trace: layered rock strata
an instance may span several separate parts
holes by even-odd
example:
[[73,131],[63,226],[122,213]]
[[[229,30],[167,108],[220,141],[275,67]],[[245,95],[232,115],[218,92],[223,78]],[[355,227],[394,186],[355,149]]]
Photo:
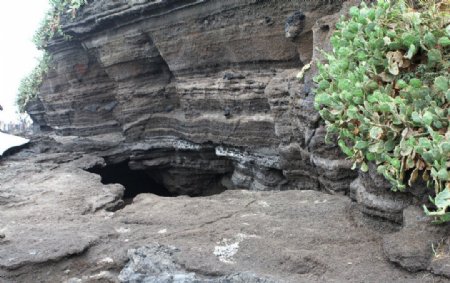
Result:
[[[97,154],[105,158],[109,164],[127,161],[131,169],[144,170],[173,194],[206,195],[228,189],[274,190],[309,189],[348,194],[360,204],[363,212],[401,223],[403,209],[414,201],[410,195],[395,195],[384,185],[363,174],[350,186],[357,174],[335,145],[324,143],[325,128],[313,106],[313,78],[317,71],[314,62],[324,59],[319,49],[330,51],[329,39],[340,16],[359,1],[255,1],[114,1],[97,0],[83,7],[75,19],[64,19],[63,31],[72,36],[72,41],[53,40],[48,47],[53,59],[51,69],[36,100],[28,105],[28,110],[35,122],[44,130],[49,130],[66,138],[67,149]],[[296,77],[300,69],[313,61],[301,82]]]
[[[2,169],[6,174],[0,186],[3,228],[0,232],[0,278],[29,280],[54,274],[54,281],[81,282],[102,281],[163,280],[169,274],[187,282],[205,281],[280,282],[364,280],[422,282],[446,279],[400,271],[383,260],[382,239],[386,257],[412,271],[428,270],[448,277],[448,232],[426,240],[427,232],[409,233],[418,229],[417,211],[409,207],[415,200],[409,196],[391,194],[372,168],[370,174],[357,174],[335,145],[324,143],[325,129],[313,104],[313,77],[317,70],[313,63],[301,82],[296,77],[301,68],[323,58],[315,48],[329,50],[328,40],[340,15],[358,1],[328,1],[200,0],[116,1],[96,0],[83,7],[75,19],[63,19],[63,30],[74,38],[70,41],[55,39],[48,46],[53,65],[36,100],[28,105],[28,111],[42,130],[50,131],[63,152],[40,156],[32,162],[12,159]],[[122,205],[123,186],[115,185],[102,186],[99,179],[83,170],[126,162],[132,170],[144,171],[174,195],[208,195],[228,189],[242,189],[258,191],[298,189],[348,194],[357,201],[362,212],[405,224],[393,235],[384,228],[371,231],[348,198],[310,191],[273,193],[233,191],[199,200],[181,197],[172,199],[142,193],[122,211],[111,213]],[[42,152],[51,151],[54,146],[43,143]],[[412,246],[401,241],[417,237]],[[72,234],[78,240],[67,246]],[[430,245],[438,247],[434,258]],[[171,262],[161,269],[159,262]],[[26,181],[27,173],[35,176]],[[10,223],[24,222],[18,226]]]
[[313,27],[318,19],[338,12],[342,6],[342,1],[156,1],[106,1],[98,0],[88,4],[80,10],[76,19],[64,19],[63,31],[72,36],[72,41],[54,40],[47,47],[51,54],[53,67],[44,82],[38,99],[27,107],[33,119],[44,129],[49,129],[62,136],[76,136],[83,140],[84,150],[90,152],[105,148],[105,144],[97,145],[104,135],[115,136],[108,150],[99,153],[110,162],[129,159],[131,167],[148,170],[151,175],[172,191],[184,194],[198,195],[204,187],[241,188],[256,190],[312,189],[346,193],[356,173],[348,169],[351,164],[341,158],[336,148],[323,142],[324,131],[314,110],[311,92],[311,77],[301,84],[295,77],[300,68],[311,61],[314,47],[322,47],[321,34],[330,30],[322,27],[315,31]]

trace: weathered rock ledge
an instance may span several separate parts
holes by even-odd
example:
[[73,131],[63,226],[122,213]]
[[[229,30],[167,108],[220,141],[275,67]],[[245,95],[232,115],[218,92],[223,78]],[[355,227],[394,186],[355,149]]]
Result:
[[295,189],[327,190],[333,192],[348,193],[350,184],[357,175],[334,146],[324,144],[318,115],[313,108],[313,97],[310,92],[311,77],[301,84],[295,77],[300,68],[311,61],[315,47],[323,47],[323,37],[329,33],[333,20],[314,30],[317,20],[330,15],[338,16],[343,1],[204,1],[111,1],[96,0],[81,8],[76,19],[64,19],[63,30],[74,38],[70,41],[55,40],[47,47],[53,58],[53,67],[44,82],[37,100],[28,105],[28,113],[42,129],[64,136],[74,136],[74,147],[106,158],[108,165],[128,160],[130,167],[146,171],[171,191],[181,194],[199,195],[205,187],[241,188],[261,191]]
[[[256,192],[237,190],[230,190],[218,195],[196,198],[183,196],[170,198],[141,193],[125,208],[116,210],[125,189],[120,185],[103,185],[98,175],[89,173],[84,170],[103,163],[103,159],[79,153],[40,153],[23,151],[0,162],[0,282],[187,282],[416,282],[449,282],[444,278],[422,272],[415,265],[417,273],[410,273],[390,263],[384,254],[383,245],[394,260],[418,262],[435,273],[449,275],[448,262],[448,235],[441,235],[445,240],[436,245],[438,255],[432,255],[430,246],[413,249],[417,245],[397,245],[397,240],[406,238],[411,230],[403,235],[392,234],[393,230],[376,222],[372,229],[368,224],[370,220],[360,214],[348,197],[313,191]],[[409,258],[399,247],[409,248]],[[407,229],[411,229],[415,218],[411,217]],[[418,244],[417,232],[413,236]]]
[[358,175],[336,146],[324,142],[325,131],[318,114],[313,108],[312,79],[316,71],[314,63],[302,82],[295,77],[303,64],[323,59],[317,49],[329,50],[328,40],[340,15],[358,1],[236,1],[111,1],[96,0],[83,7],[75,19],[63,19],[63,30],[74,38],[70,41],[54,40],[49,45],[53,66],[44,82],[37,99],[28,105],[28,112],[41,129],[57,135],[67,151],[80,151],[105,158],[107,164],[127,163],[131,169],[144,171],[173,194],[197,196],[228,189],[246,189],[258,191],[279,190],[314,190],[351,195],[366,213],[401,223],[403,208],[415,201],[412,195],[397,197],[380,190],[378,184],[363,176],[350,185]]
[[[0,266],[3,278],[30,280],[36,271],[45,282],[47,272],[57,281],[115,280],[127,261],[126,251],[130,248],[130,262],[121,274],[122,280],[158,280],[168,272],[157,265],[148,267],[154,257],[163,262],[172,261],[168,268],[182,280],[220,282],[232,279],[238,282],[301,282],[330,280],[345,281],[418,281],[422,274],[409,274],[388,264],[382,255],[381,242],[388,258],[412,271],[428,270],[448,276],[448,243],[444,226],[430,239],[426,238],[434,229],[419,221],[410,207],[420,200],[420,195],[409,194],[393,195],[375,173],[357,174],[335,145],[324,143],[325,129],[313,107],[312,78],[316,71],[314,64],[301,82],[295,76],[306,63],[322,59],[316,48],[329,50],[328,40],[340,15],[359,0],[346,1],[174,0],[107,1],[95,0],[83,7],[75,19],[63,19],[63,30],[74,38],[70,41],[54,39],[48,46],[53,65],[41,88],[37,99],[26,107],[38,127],[59,142],[57,154],[38,155],[35,160],[10,159],[1,166],[0,204],[6,239],[0,239]],[[83,170],[98,171],[122,165],[142,174],[167,190],[167,195],[206,196],[202,198],[162,198],[146,194],[137,197],[132,204],[117,212],[130,199],[122,200],[123,187],[116,185],[102,185],[99,178]],[[398,231],[390,238],[362,226],[358,221],[360,212],[386,220]],[[241,254],[220,260],[222,250],[234,252],[236,245]],[[429,233],[408,233],[417,224]],[[415,246],[407,245],[409,235],[414,235]],[[424,280],[445,280],[425,274]],[[54,148],[40,144],[41,152]],[[149,274],[140,271],[140,265],[153,272]],[[432,246],[437,247],[439,258],[432,253]],[[61,240],[74,238],[70,244]],[[240,221],[249,216],[251,221]]]

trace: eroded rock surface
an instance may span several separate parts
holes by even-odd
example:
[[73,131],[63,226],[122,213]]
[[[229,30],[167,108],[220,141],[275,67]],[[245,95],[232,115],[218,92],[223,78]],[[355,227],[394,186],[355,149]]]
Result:
[[[313,106],[312,79],[317,70],[313,63],[301,82],[295,76],[304,65],[324,58],[317,49],[331,50],[328,42],[338,18],[359,1],[315,1],[203,0],[119,1],[95,0],[83,7],[75,19],[62,19],[63,30],[74,38],[70,41],[54,39],[48,46],[53,65],[41,88],[37,99],[28,105],[28,112],[39,127],[55,140],[45,139],[0,164],[0,279],[9,282],[131,282],[135,281],[230,282],[446,282],[442,277],[435,277],[421,269],[448,276],[448,238],[425,240],[427,233],[418,234],[417,249],[398,239],[413,229],[404,222],[404,210],[422,196],[413,194],[393,195],[374,172],[358,175],[336,146],[324,142],[325,128]],[[123,201],[124,188],[118,184],[102,185],[100,177],[86,172],[112,164],[126,164],[130,169],[143,172],[173,195],[188,195],[169,199],[145,193]],[[390,226],[365,218],[365,214],[390,220]],[[389,263],[388,258],[410,270],[423,272],[412,274]],[[438,242],[433,254],[430,244]],[[350,195],[358,204],[353,203],[345,194]]]
[[[259,1],[255,0],[211,1],[109,1],[98,0],[89,3],[80,9],[76,18],[63,19],[63,31],[74,38],[70,41],[54,40],[48,45],[53,67],[45,80],[37,99],[29,104],[28,112],[42,129],[67,137],[64,143],[69,150],[77,150],[105,157],[108,164],[127,161],[132,168],[146,171],[173,193],[201,196],[205,187],[213,187],[217,191],[231,188],[261,191],[295,189],[327,190],[333,192],[348,193],[350,182],[358,175],[350,169],[351,164],[343,159],[336,147],[323,143],[324,129],[319,124],[319,114],[313,109],[312,74],[303,83],[295,79],[299,69],[317,55],[313,48],[324,48],[323,34],[328,35],[338,17],[344,1]],[[325,17],[329,29],[314,29],[316,22]]]
[[[120,185],[105,185],[100,182],[100,177],[81,169],[103,163],[103,159],[78,153],[34,153],[23,151],[0,162],[0,235],[0,282],[332,282],[447,282],[444,278],[424,273],[409,273],[389,262],[383,253],[383,237],[390,235],[388,230],[367,228],[361,215],[348,197],[307,190],[303,191],[256,192],[244,190],[230,190],[218,195],[195,198],[184,196],[171,198],[141,193],[128,205],[118,211],[118,202],[125,189]],[[431,257],[433,273],[445,274],[445,262],[448,252],[443,241],[439,248],[439,257]],[[392,233],[392,238],[404,238]]]
[[404,226],[400,231],[385,237],[384,242],[384,249],[386,254],[390,260],[399,264],[410,271],[428,270],[432,268],[434,273],[449,275],[448,269],[442,269],[442,262],[446,260],[448,265],[448,236],[450,229],[450,225],[439,226],[431,224],[429,218],[423,216],[423,212],[419,207],[411,206],[404,210],[403,214],[404,220]]

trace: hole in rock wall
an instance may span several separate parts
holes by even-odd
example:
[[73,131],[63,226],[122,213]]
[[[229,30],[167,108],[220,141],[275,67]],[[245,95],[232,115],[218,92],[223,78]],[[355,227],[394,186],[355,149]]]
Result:
[[125,190],[123,199],[126,204],[130,204],[135,196],[142,193],[151,193],[159,196],[168,197],[172,197],[176,196],[168,191],[163,185],[157,182],[144,170],[131,170],[128,165],[128,160],[120,163],[108,165],[104,167],[95,167],[86,171],[100,175],[102,179],[101,180],[103,184],[120,184],[124,186]]

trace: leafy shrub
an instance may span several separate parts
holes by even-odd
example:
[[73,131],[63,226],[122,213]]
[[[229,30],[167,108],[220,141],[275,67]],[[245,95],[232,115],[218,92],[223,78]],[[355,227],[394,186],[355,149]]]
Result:
[[326,123],[328,134],[337,135],[339,148],[364,171],[368,171],[368,162],[375,163],[379,172],[392,184],[393,190],[403,190],[421,178],[434,188],[437,196],[434,202],[439,209],[435,212],[425,211],[432,215],[440,216],[443,221],[450,220],[450,213],[445,213],[450,204],[450,130],[449,126],[450,114],[449,68],[450,46],[450,21],[448,1],[421,0],[414,7],[403,0],[381,0],[369,7],[364,3],[359,7],[352,7],[347,18],[343,17],[336,26],[337,30],[330,39],[334,50],[330,53],[324,53],[327,64],[318,63],[319,73],[315,79],[317,84],[315,106]]
[[47,46],[49,40],[57,35],[61,36],[66,39],[70,39],[71,38],[62,31],[60,23],[62,15],[66,13],[70,13],[74,19],[76,16],[77,10],[82,6],[87,3],[87,0],[49,0],[51,8],[46,14],[34,36],[33,41],[38,48],[43,49]]
[[18,90],[18,94],[16,99],[16,103],[19,107],[19,112],[25,112],[25,107],[28,102],[33,98],[35,98],[44,78],[47,73],[49,68],[50,56],[45,54],[38,64],[29,75],[22,79],[19,86]]
[[[87,0],[50,0],[51,9],[46,14],[40,26],[33,37],[33,41],[39,49],[45,49],[49,41],[57,35],[62,37],[67,40],[71,38],[63,32],[60,25],[61,16],[65,13],[70,13],[74,18],[78,9],[82,6],[87,3]],[[25,112],[25,107],[28,101],[36,96],[44,78],[49,68],[50,56],[45,54],[33,71],[26,77],[21,80],[18,90],[18,94],[16,100],[16,104],[18,105],[20,112]]]

